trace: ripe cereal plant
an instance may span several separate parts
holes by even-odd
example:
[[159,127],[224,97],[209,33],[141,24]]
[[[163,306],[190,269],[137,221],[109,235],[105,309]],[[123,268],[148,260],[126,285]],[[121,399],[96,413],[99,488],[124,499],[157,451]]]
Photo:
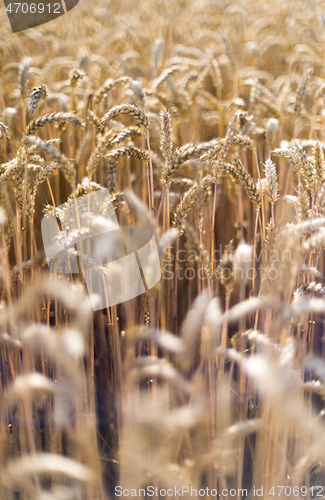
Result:
[[[325,3],[319,0],[293,2],[240,0],[120,1],[80,0],[77,6],[58,20],[12,35],[4,7],[0,6],[0,359],[0,495],[2,500],[104,500],[129,495],[143,497],[143,489],[153,488],[155,498],[164,498],[171,488],[173,498],[203,497],[209,499],[325,498],[325,346],[324,339],[325,157]],[[51,273],[46,259],[41,230],[41,219],[55,217],[59,228],[74,222],[75,212],[59,205],[105,189],[109,193],[89,222],[99,224],[113,206],[120,226],[147,226],[155,235],[161,266],[161,281],[145,293],[122,303],[94,312],[83,272]],[[106,277],[109,270],[87,255],[87,265]],[[71,240],[90,231],[81,224],[70,234]],[[77,245],[71,245],[69,256],[78,257]]]

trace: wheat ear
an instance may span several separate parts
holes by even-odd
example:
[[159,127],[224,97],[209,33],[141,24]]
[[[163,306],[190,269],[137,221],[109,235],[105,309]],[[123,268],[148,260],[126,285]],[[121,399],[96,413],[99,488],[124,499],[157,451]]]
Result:
[[105,114],[103,118],[100,121],[101,126],[106,127],[107,124],[118,115],[129,115],[135,117],[142,126],[147,129],[149,124],[148,116],[141,110],[138,106],[129,104],[122,104],[111,108],[109,112]]
[[261,204],[261,198],[260,193],[257,189],[255,184],[249,173],[246,170],[244,166],[241,161],[237,155],[233,155],[232,159],[232,163],[224,165],[224,170],[228,172],[242,184],[248,194],[250,199],[255,206],[259,208]]
[[37,107],[41,98],[44,97],[44,98],[48,95],[48,91],[47,86],[43,84],[36,87],[34,87],[31,93],[30,98],[29,109],[31,113],[33,113]]
[[67,158],[54,147],[50,144],[48,144],[36,137],[26,136],[24,140],[28,146],[35,146],[35,149],[40,152],[44,153],[48,156],[50,160],[57,163],[59,168],[62,170],[63,174],[69,183],[74,187],[76,183],[76,172],[74,167],[70,163]]
[[47,114],[30,122],[27,127],[26,132],[25,131],[26,136],[35,134],[39,128],[43,127],[47,124],[56,123],[71,123],[84,128],[85,124],[82,121],[77,115],[70,113],[64,113],[58,112],[60,113],[55,113]]

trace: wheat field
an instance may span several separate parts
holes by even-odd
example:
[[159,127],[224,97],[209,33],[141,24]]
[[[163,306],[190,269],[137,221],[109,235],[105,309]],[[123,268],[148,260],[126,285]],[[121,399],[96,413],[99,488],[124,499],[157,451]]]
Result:
[[[108,500],[118,497],[253,499],[325,499],[325,346],[324,339],[325,155],[325,3],[320,0],[299,1],[157,0],[83,0],[60,19],[13,35],[2,1],[0,5],[0,396],[0,500]],[[60,227],[70,214],[59,206],[104,189],[108,192],[95,217],[105,217],[111,205],[120,226],[148,227],[154,233],[160,260],[161,280],[137,297],[94,311],[82,272],[52,272],[45,254],[41,222],[54,217]],[[90,267],[101,275],[106,269],[90,260]],[[75,238],[88,230],[79,226]],[[72,240],[71,255],[78,254]]]

